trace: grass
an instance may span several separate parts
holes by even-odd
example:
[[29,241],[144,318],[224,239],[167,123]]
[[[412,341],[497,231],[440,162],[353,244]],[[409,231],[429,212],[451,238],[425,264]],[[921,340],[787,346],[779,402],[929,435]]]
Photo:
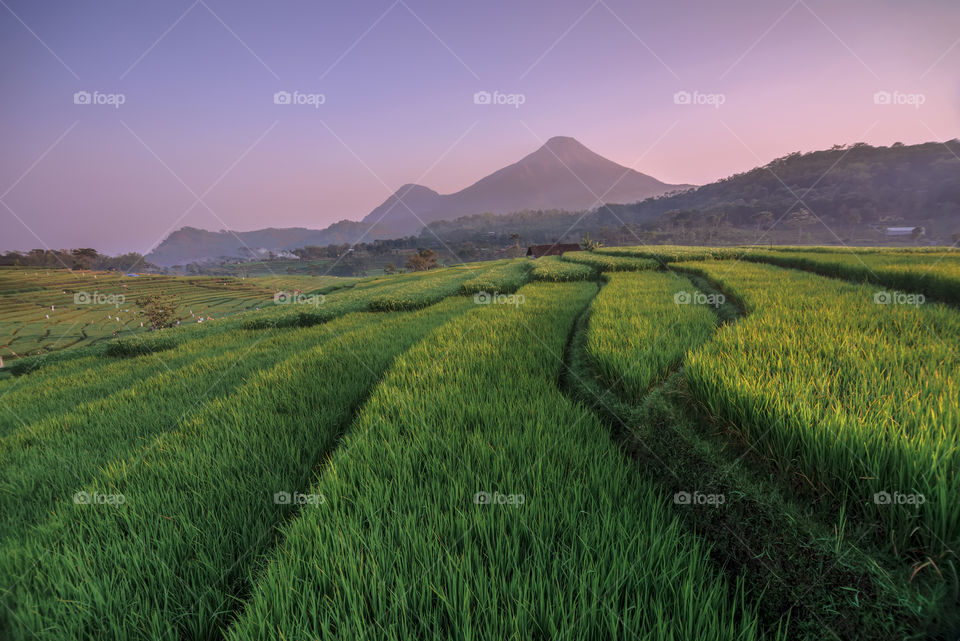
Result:
[[101,354],[87,354],[79,358],[61,361],[56,367],[50,367],[13,379],[3,391],[2,402],[8,411],[0,413],[0,438],[19,428],[29,431],[30,425],[50,416],[77,412],[81,407],[166,372],[179,372],[184,367],[202,358],[232,353],[235,358],[262,336],[255,336],[245,332],[211,334],[192,343],[185,342],[162,356],[150,353],[140,358],[119,359],[105,357]]
[[[53,507],[52,514],[0,560],[2,584],[20,580],[16,591],[3,593],[5,639],[123,638],[127,639],[206,638],[215,633],[260,555],[270,547],[276,526],[296,511],[289,505],[275,503],[276,492],[302,492],[309,485],[312,470],[327,455],[378,377],[392,359],[431,330],[471,306],[466,300],[453,300],[426,311],[404,315],[351,315],[324,327],[293,331],[300,339],[296,350],[286,352],[278,364],[259,373],[232,394],[219,398],[173,430],[156,435],[149,445],[90,473]],[[124,505],[74,505],[69,496],[77,489],[126,497]],[[43,554],[51,546],[57,547],[57,555]]]
[[593,364],[608,387],[620,390],[630,399],[638,400],[655,384],[661,381],[680,364],[687,349],[706,341],[713,334],[717,319],[709,306],[693,300],[698,292],[686,278],[666,272],[613,273],[593,304],[586,350]]
[[482,275],[463,282],[462,289],[464,294],[471,295],[483,292],[490,293],[502,293],[509,294],[514,292],[529,280],[531,268],[529,259],[519,258],[508,261],[501,262],[487,271]]
[[810,251],[766,251],[754,252],[744,255],[744,259],[814,272],[819,274],[857,282],[870,283],[893,289],[922,294],[933,300],[938,300],[956,305],[960,304],[960,256],[957,252],[947,253],[914,252],[901,254],[872,252],[866,253],[835,249],[831,251],[818,252]]
[[418,309],[436,303],[446,297],[456,295],[462,292],[464,283],[477,278],[484,278],[489,271],[498,267],[492,263],[463,265],[421,273],[407,278],[405,283],[370,299],[369,306],[372,311],[398,311]]
[[661,264],[690,260],[728,259],[740,257],[749,248],[727,247],[708,247],[673,245],[645,245],[630,247],[631,246],[603,248],[595,250],[597,254],[614,257],[633,257],[658,260]]
[[[934,582],[911,584],[889,558],[869,555],[858,547],[863,537],[856,531],[846,531],[842,516],[837,522],[812,518],[807,504],[755,462],[752,452],[722,437],[694,411],[681,368],[664,379],[654,375],[632,389],[618,386],[611,393],[610,378],[629,380],[636,375],[637,365],[659,358],[657,347],[680,354],[705,343],[713,332],[676,331],[675,323],[713,328],[688,306],[690,317],[662,323],[663,286],[657,286],[660,279],[685,280],[676,274],[648,272],[612,275],[593,303],[589,317],[580,320],[569,351],[569,374],[564,378],[571,395],[593,407],[606,421],[624,451],[638,460],[646,478],[669,494],[679,493],[724,496],[722,507],[684,505],[675,510],[696,532],[713,543],[710,556],[715,566],[734,576],[743,573],[750,597],[758,597],[758,617],[766,631],[790,621],[789,638],[802,639],[829,637],[883,640],[947,630],[950,592]],[[735,323],[739,315],[728,302],[716,308],[718,318]],[[718,294],[708,281],[693,277],[703,295]],[[603,377],[596,368],[598,345],[608,371]],[[680,286],[688,293],[692,289],[687,281]]]
[[533,260],[533,268],[531,272],[532,279],[536,281],[553,282],[567,282],[587,280],[596,277],[596,272],[592,267],[567,261],[562,261],[560,256],[547,256]]
[[[953,638],[960,629],[958,573],[960,389],[960,310],[907,294],[952,302],[957,257],[953,252],[789,247],[777,249],[660,246],[606,249],[362,279],[334,279],[297,275],[232,280],[0,269],[0,326],[12,341],[32,340],[42,354],[11,360],[0,371],[0,625],[1,639],[211,639],[419,638],[894,639]],[[154,332],[122,328],[118,339],[87,307],[55,305],[51,319],[33,328],[37,311],[94,282],[98,292],[177,290],[192,298],[186,310],[215,319]],[[674,504],[678,491],[724,496],[722,506]],[[123,505],[74,504],[76,492],[124,497]],[[296,506],[273,502],[285,490],[324,498]],[[469,294],[515,292],[517,296],[476,306]],[[80,339],[61,350],[53,331]],[[293,302],[274,301],[276,291],[296,292]]]
[[227,637],[233,641],[275,638],[403,639],[418,638],[560,638],[756,639],[756,620],[738,585],[718,576],[706,563],[707,548],[670,516],[665,497],[638,480],[633,465],[619,453],[592,412],[566,399],[555,386],[562,352],[574,319],[596,290],[594,284],[538,284],[523,288],[524,306],[485,306],[446,325],[401,357],[364,407],[349,434],[311,490],[328,498],[322,509],[306,511],[284,529],[284,542],[259,578],[251,596]]
[[243,279],[224,277],[179,277],[155,275],[128,276],[122,273],[0,267],[0,357],[35,355],[67,347],[97,344],[110,340],[115,332],[121,336],[137,335],[144,332],[135,302],[138,296],[161,293],[174,297],[181,305],[177,318],[184,324],[198,324],[197,319],[209,317],[217,321],[236,313],[271,304],[276,291],[298,289],[327,291],[353,283],[356,279],[314,278],[290,276]]
[[[299,333],[254,336],[199,345],[202,355],[177,367],[176,361],[145,375],[142,380],[131,379],[117,391],[97,400],[83,401],[83,391],[46,403],[35,393],[33,402],[43,402],[47,410],[39,421],[24,426],[0,440],[0,540],[28,534],[25,528],[43,520],[57,503],[69,500],[79,487],[103,467],[140,449],[158,435],[181,427],[209,402],[243,385],[249,377],[290,354],[305,350],[324,333],[312,335]],[[144,364],[149,368],[154,365],[153,358],[146,355]],[[74,408],[64,410],[63,405],[75,402]]]
[[[903,555],[905,562],[933,560],[944,573],[956,576],[954,551],[960,543],[960,513],[954,507],[960,487],[958,448],[960,414],[955,399],[960,397],[960,357],[948,337],[960,335],[960,313],[936,303],[917,306],[874,304],[877,288],[850,284],[766,265],[751,264],[691,263],[687,269],[716,280],[722,288],[741,300],[749,317],[719,333],[715,340],[696,351],[687,361],[687,376],[693,396],[714,415],[729,423],[742,439],[770,458],[777,467],[801,479],[818,501],[880,525],[882,538]],[[897,496],[922,494],[923,504],[895,503]],[[889,505],[874,496],[885,491],[895,498]]]
[[656,269],[659,265],[657,261],[649,259],[610,255],[588,251],[573,251],[562,254],[562,260],[589,266],[600,272],[632,271]]

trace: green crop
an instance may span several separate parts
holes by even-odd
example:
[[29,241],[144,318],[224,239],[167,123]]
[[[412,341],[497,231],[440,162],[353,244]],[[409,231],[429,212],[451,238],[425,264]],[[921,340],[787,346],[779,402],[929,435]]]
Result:
[[560,256],[546,256],[534,260],[531,274],[532,280],[550,282],[563,282],[587,280],[595,277],[596,272],[592,267],[567,261],[562,261]]
[[796,251],[762,251],[749,253],[743,256],[747,260],[768,263],[786,267],[811,271],[824,275],[859,282],[871,283],[894,289],[923,294],[929,298],[960,305],[960,253],[949,253],[915,252],[907,254],[879,253],[865,253],[835,250],[830,252]]
[[518,307],[488,305],[446,325],[401,357],[364,407],[346,439],[310,491],[328,497],[322,509],[308,510],[285,529],[283,541],[228,636],[232,641],[284,638],[392,639],[639,638],[702,640],[758,638],[757,623],[740,587],[717,575],[706,560],[707,549],[668,513],[669,498],[637,479],[633,464],[618,451],[593,413],[561,395],[555,385],[565,341],[575,317],[596,289],[592,284],[538,284],[522,288],[526,303]]
[[708,303],[711,299],[697,291],[685,277],[665,272],[613,273],[593,304],[585,348],[589,357],[608,386],[620,389],[627,397],[637,401],[656,383],[663,380],[682,360],[687,349],[704,342],[712,336],[717,320]]
[[940,304],[900,304],[912,301],[905,293],[889,302],[886,292],[771,266],[743,263],[692,263],[686,268],[713,279],[743,302],[749,316],[724,330],[688,358],[686,372],[692,393],[713,414],[731,423],[744,440],[773,459],[780,468],[796,475],[851,513],[883,525],[884,537],[901,549],[913,545],[937,557],[960,544],[960,515],[955,501],[960,492],[960,457],[957,446],[960,435],[960,360],[955,341],[960,332],[960,313]]
[[419,274],[414,278],[409,278],[405,284],[392,288],[387,292],[371,298],[369,306],[372,311],[389,311],[412,310],[434,304],[446,297],[458,294],[462,291],[464,283],[477,278],[483,278],[492,267],[488,264],[463,265],[440,269]]
[[649,259],[610,255],[586,251],[576,251],[574,252],[565,252],[562,256],[562,260],[587,265],[601,272],[631,271],[655,269],[660,265],[657,261]]
[[643,245],[645,246],[601,248],[594,250],[598,254],[610,256],[631,257],[654,259],[663,264],[674,262],[689,260],[724,259],[741,257],[749,248],[725,247],[706,247],[667,245]]
[[497,264],[487,271],[481,276],[464,281],[462,287],[464,294],[471,295],[482,292],[491,293],[513,293],[529,280],[531,268],[530,261],[524,258],[520,258]]
[[[258,558],[272,543],[274,527],[296,511],[298,493],[309,487],[313,468],[322,462],[364,398],[394,357],[431,330],[470,306],[467,300],[453,300],[428,310],[406,315],[351,315],[324,327],[289,331],[299,339],[283,351],[278,364],[261,372],[231,394],[219,396],[173,430],[161,433],[98,471],[90,468],[77,484],[64,488],[45,522],[19,538],[0,561],[0,584],[18,587],[1,595],[0,630],[10,629],[9,638],[41,639],[104,638],[124,639],[207,638],[217,629]],[[98,503],[74,504],[73,496],[78,490],[88,497],[123,497],[122,504]],[[304,510],[324,510],[321,498],[306,503]]]

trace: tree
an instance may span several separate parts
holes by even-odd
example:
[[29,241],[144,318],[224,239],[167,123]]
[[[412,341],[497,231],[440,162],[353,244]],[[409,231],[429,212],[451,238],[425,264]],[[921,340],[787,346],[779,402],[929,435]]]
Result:
[[384,273],[387,274],[395,274],[397,271],[397,267],[392,263],[387,263],[384,268]]
[[156,330],[173,325],[177,312],[179,301],[173,297],[162,293],[143,295],[134,300],[141,309],[140,314],[146,316],[152,329]]
[[73,259],[73,268],[84,270],[92,269],[100,256],[97,250],[92,248],[80,248],[71,250],[71,254]]
[[708,242],[712,243],[717,231],[726,220],[726,214],[723,212],[716,212],[705,217],[708,225],[707,236]]
[[353,276],[364,276],[369,266],[367,259],[357,255],[355,251],[349,251],[336,261],[329,269],[330,274],[336,276],[348,277]]
[[421,249],[416,253],[411,255],[407,260],[405,266],[409,271],[425,271],[439,267],[438,260],[438,253],[429,249]]
[[754,215],[753,219],[757,227],[757,231],[760,231],[761,229],[768,230],[774,221],[774,215],[771,211],[761,211]]
[[603,244],[601,242],[592,240],[588,232],[580,241],[580,247],[585,251],[591,251],[598,248],[602,247]]
[[810,225],[814,222],[814,217],[811,212],[804,208],[800,208],[793,213],[790,218],[790,222],[798,231],[798,245],[802,239],[802,232],[804,228]]

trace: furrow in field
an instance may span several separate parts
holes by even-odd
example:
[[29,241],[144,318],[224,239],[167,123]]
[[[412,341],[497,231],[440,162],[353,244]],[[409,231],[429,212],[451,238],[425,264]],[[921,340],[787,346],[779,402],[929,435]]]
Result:
[[206,405],[244,383],[259,371],[328,337],[328,332],[311,333],[287,331],[275,335],[246,333],[246,343],[226,343],[176,370],[163,370],[102,399],[80,404],[71,411],[48,417],[18,430],[0,441],[0,540],[26,536],[28,527],[42,521],[56,505],[71,503],[75,492],[103,466],[140,448],[158,434],[175,429]]
[[880,537],[904,556],[904,563],[929,557],[952,565],[953,551],[960,547],[960,515],[954,498],[960,494],[960,410],[955,402],[960,395],[960,358],[953,339],[960,334],[960,312],[942,305],[876,304],[877,287],[854,285],[806,273],[760,264],[691,263],[682,267],[714,279],[741,298],[750,315],[692,354],[686,368],[692,396],[714,416],[735,426],[744,441],[763,453],[781,470],[797,478],[797,489],[817,496],[823,502],[882,529]]
[[[781,251],[758,251],[744,254],[742,259],[812,272],[822,275],[860,283],[870,283],[906,292],[923,294],[926,298],[956,305],[960,304],[960,254],[955,252],[940,254],[927,253],[895,254],[857,253],[849,251],[817,252]],[[892,303],[894,292],[885,292]]]
[[531,262],[524,257],[499,264],[479,276],[467,280],[462,283],[463,294],[471,295],[483,293],[490,294],[497,293],[510,294],[514,292],[530,280]]
[[603,254],[590,251],[575,251],[573,252],[565,252],[561,257],[563,261],[571,262],[586,265],[599,272],[636,271],[657,269],[660,265],[656,260]]
[[[233,394],[212,401],[178,430],[159,435],[146,451],[106,466],[80,488],[94,498],[88,505],[59,504],[50,518],[0,560],[2,584],[20,576],[16,589],[3,594],[3,638],[52,640],[102,638],[147,639],[171,638],[206,639],[215,634],[263,553],[271,548],[277,525],[297,512],[325,511],[324,497],[300,501],[301,495],[370,390],[395,357],[433,329],[464,311],[472,303],[458,298],[416,313],[349,316],[324,326],[300,331],[315,341],[290,354],[281,364],[259,373]],[[123,496],[123,504],[98,503],[96,496]]]
[[[698,278],[700,293],[683,276],[662,273],[614,274],[577,326],[568,362],[571,370],[564,382],[572,394],[597,409],[627,452],[643,463],[642,474],[680,500],[675,510],[695,531],[715,543],[711,554],[715,565],[734,577],[742,575],[752,595],[763,595],[759,612],[765,630],[790,620],[790,639],[820,638],[825,627],[843,639],[889,639],[915,632],[934,610],[908,586],[896,584],[855,547],[834,536],[830,528],[812,520],[804,507],[785,498],[782,489],[763,474],[753,473],[744,452],[716,434],[689,409],[681,373],[673,373],[664,383],[663,376],[689,352],[712,338],[715,321],[707,303],[712,300],[727,321],[731,319],[715,288]],[[616,393],[610,394],[610,380],[629,381],[634,384],[614,386]],[[714,500],[699,505],[693,497],[708,497]]]
[[596,272],[591,266],[562,260],[560,256],[546,256],[534,260],[531,276],[534,281],[555,282],[567,282],[588,280],[596,277]]
[[50,416],[74,411],[80,406],[121,391],[126,388],[141,383],[157,374],[178,370],[201,358],[226,353],[242,354],[244,346],[252,345],[260,336],[247,332],[235,331],[206,335],[194,341],[184,342],[161,354],[148,353],[134,358],[118,358],[101,355],[91,356],[65,361],[59,367],[42,369],[30,375],[10,379],[7,386],[0,388],[0,402],[12,410],[0,416],[0,437],[5,437],[19,427],[26,427]]
[[418,309],[434,304],[448,297],[462,293],[464,284],[486,276],[505,263],[498,262],[467,265],[461,265],[440,270],[433,273],[428,277],[412,279],[370,299],[369,306],[372,311],[398,311]]
[[722,302],[714,295],[705,295],[694,287],[688,279],[668,272],[610,273],[605,285],[593,303],[586,343],[586,353],[607,386],[616,389],[632,401],[639,401],[652,386],[661,382],[680,365],[687,350],[708,340],[716,330],[717,316],[710,310]]
[[325,505],[306,511],[284,528],[284,540],[257,581],[252,594],[227,637],[233,641],[260,639],[570,638],[751,639],[759,636],[753,610],[736,583],[727,581],[710,567],[707,548],[670,515],[667,499],[651,484],[638,482],[635,466],[616,449],[592,411],[567,399],[556,387],[562,351],[575,318],[596,290],[596,284],[532,284],[521,289],[523,305],[487,305],[442,327],[401,357],[361,411],[350,432],[310,491],[326,496]]

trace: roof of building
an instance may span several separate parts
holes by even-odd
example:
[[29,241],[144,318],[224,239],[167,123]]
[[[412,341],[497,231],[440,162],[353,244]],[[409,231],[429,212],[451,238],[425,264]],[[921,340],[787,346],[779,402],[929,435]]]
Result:
[[568,251],[578,251],[582,248],[578,244],[570,243],[555,243],[551,245],[544,244],[542,245],[529,245],[526,255],[536,258],[543,256],[558,255]]

